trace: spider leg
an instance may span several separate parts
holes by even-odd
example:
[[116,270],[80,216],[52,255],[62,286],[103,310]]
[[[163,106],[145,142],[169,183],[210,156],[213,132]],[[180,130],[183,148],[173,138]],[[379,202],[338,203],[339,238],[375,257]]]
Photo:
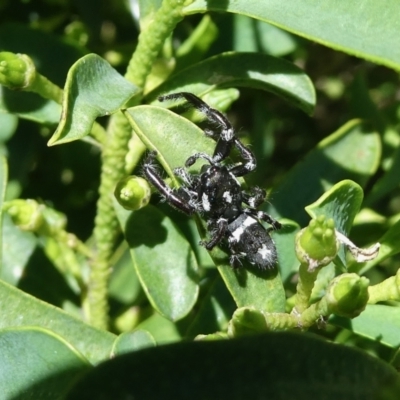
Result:
[[213,232],[213,234],[211,238],[208,242],[201,241],[200,244],[206,248],[208,250],[210,250],[214,248],[223,239],[228,226],[228,222],[225,218],[220,218],[217,222],[217,228],[215,232]]
[[[184,99],[196,109],[205,115],[212,123],[221,128],[221,131],[217,139],[217,143],[213,157],[214,162],[219,162],[228,156],[234,144],[235,135],[234,134],[234,130],[229,120],[219,111],[211,107],[194,94],[187,92],[179,92],[159,97],[159,101],[185,98]],[[208,136],[215,138],[216,134],[208,128],[205,133]]]
[[230,264],[233,269],[236,269],[243,266],[241,261],[242,260],[240,259],[245,257],[241,254],[239,253],[235,253],[232,248],[231,250],[231,254],[229,258],[229,260]]
[[185,184],[186,185],[191,188],[193,187],[193,178],[184,168],[180,167],[176,168],[175,168],[173,172],[174,172],[175,176],[179,177]]
[[254,153],[237,138],[235,136],[234,142],[235,146],[239,151],[241,155],[245,162],[232,167],[230,170],[231,173],[238,177],[243,176],[255,169],[257,165],[256,160]]
[[[219,136],[218,134],[217,142],[212,159],[214,161],[211,164],[217,163],[227,158],[234,146],[237,148],[245,162],[231,168],[230,172],[231,172],[236,176],[242,176],[252,171],[256,168],[256,159],[252,151],[246,146],[236,137],[231,123],[221,112],[211,107],[194,94],[187,92],[179,92],[159,97],[159,101],[178,99],[183,98],[195,108],[205,115],[209,120],[221,129]],[[200,152],[188,160],[186,166],[193,165],[198,158],[205,158]],[[211,130],[208,129],[204,131],[206,135],[215,139],[217,135]]]
[[[210,120],[218,126],[221,126],[225,128],[229,128],[233,130],[231,124],[227,118],[223,114],[217,110],[211,107],[206,103],[198,97],[192,93],[186,92],[178,92],[158,97],[158,100],[162,102],[166,100],[170,100],[179,99],[183,98],[195,108],[199,111],[207,116],[209,120]],[[232,131],[232,138],[234,136]]]
[[189,193],[185,191],[181,191],[175,190],[168,186],[164,181],[157,170],[157,167],[154,161],[158,152],[153,151],[148,154],[143,164],[143,172],[146,178],[165,198],[167,202],[177,209],[183,212],[188,215],[193,214],[196,210],[192,203]]
[[197,160],[201,158],[206,160],[212,165],[216,164],[215,163],[212,157],[205,153],[197,153],[189,157],[185,163],[185,166],[188,167],[192,166]]
[[282,228],[282,224],[276,220],[271,216],[268,214],[264,212],[249,208],[250,209],[244,209],[244,212],[258,219],[266,222],[272,226],[272,228],[266,230],[268,232],[272,230],[277,230]]
[[265,190],[262,189],[258,187],[254,187],[250,189],[250,194],[245,192],[242,192],[242,196],[243,202],[250,206],[252,208],[257,209],[265,200],[266,194]]

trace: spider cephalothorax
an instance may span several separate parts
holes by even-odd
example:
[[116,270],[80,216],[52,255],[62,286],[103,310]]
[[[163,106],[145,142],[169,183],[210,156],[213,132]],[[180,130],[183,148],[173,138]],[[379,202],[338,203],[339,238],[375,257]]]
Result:
[[[144,162],[143,171],[146,178],[165,198],[168,203],[175,208],[189,215],[197,212],[201,214],[207,222],[209,232],[211,236],[209,241],[200,242],[206,249],[210,250],[223,241],[227,244],[230,254],[230,263],[233,268],[240,265],[240,259],[245,258],[251,263],[262,269],[272,268],[277,262],[277,255],[275,245],[268,233],[273,229],[279,229],[282,225],[266,213],[257,209],[265,200],[265,191],[257,187],[252,188],[247,192],[243,190],[237,178],[245,175],[256,168],[256,160],[254,154],[235,136],[233,128],[229,121],[223,114],[209,106],[192,93],[181,92],[159,97],[160,101],[183,98],[206,116],[211,124],[218,127],[219,131],[205,130],[206,134],[217,141],[213,156],[203,153],[196,153],[187,159],[185,166],[190,167],[199,159],[204,159],[209,163],[201,168],[200,174],[191,174],[183,167],[174,170],[175,175],[182,181],[182,186],[177,189],[173,189],[167,185],[159,174],[155,162],[156,152],[150,152]],[[222,164],[234,146],[238,151],[244,161],[232,166]],[[271,228],[266,229],[259,221],[264,221],[270,224]]]

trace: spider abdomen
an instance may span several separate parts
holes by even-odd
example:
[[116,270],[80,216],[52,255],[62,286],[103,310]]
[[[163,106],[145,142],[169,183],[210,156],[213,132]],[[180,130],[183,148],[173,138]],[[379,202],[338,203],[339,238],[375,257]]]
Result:
[[256,266],[261,269],[269,269],[274,267],[277,262],[277,254],[275,244],[267,231],[255,217],[245,214],[241,214],[240,216],[228,225],[227,233],[229,250],[232,256],[231,264],[234,264],[234,260],[243,257],[247,258],[248,262]]

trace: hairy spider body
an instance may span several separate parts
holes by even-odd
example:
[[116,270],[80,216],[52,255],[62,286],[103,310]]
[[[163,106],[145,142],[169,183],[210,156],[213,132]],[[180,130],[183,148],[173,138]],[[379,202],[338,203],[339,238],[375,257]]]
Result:
[[[236,137],[232,126],[225,116],[205,103],[195,95],[185,92],[181,92],[159,97],[160,101],[183,98],[208,117],[209,122],[219,128],[219,133],[207,129],[205,133],[217,141],[213,156],[203,153],[196,153],[187,159],[185,166],[190,167],[199,159],[204,159],[209,163],[203,166],[199,174],[191,174],[184,168],[178,168],[174,170],[175,175],[183,182],[182,186],[177,189],[172,189],[164,182],[157,169],[155,162],[156,152],[150,151],[143,164],[143,172],[146,178],[160,193],[170,205],[188,215],[198,212],[206,219],[211,238],[208,242],[200,242],[206,249],[210,250],[222,242],[226,244],[230,254],[230,263],[233,268],[241,265],[240,258],[246,258],[248,262],[262,269],[272,268],[277,263],[277,254],[275,245],[269,234],[271,230],[280,228],[281,224],[266,213],[257,209],[265,200],[265,191],[257,187],[252,188],[249,192],[243,190],[237,178],[250,172],[256,168],[256,160],[254,154]],[[221,164],[228,156],[233,147],[238,150],[244,162],[231,166]],[[270,224],[271,228],[266,229],[259,221],[264,221]]]

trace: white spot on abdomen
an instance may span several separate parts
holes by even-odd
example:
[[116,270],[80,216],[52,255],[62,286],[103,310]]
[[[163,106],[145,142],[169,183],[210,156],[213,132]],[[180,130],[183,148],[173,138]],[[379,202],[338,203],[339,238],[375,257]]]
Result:
[[264,243],[260,249],[258,249],[257,253],[259,253],[263,259],[268,259],[270,257],[271,251],[271,250],[267,248],[265,244]]
[[251,226],[253,224],[258,222],[253,218],[249,216],[244,220],[242,225],[241,225],[236,229],[232,233],[232,237],[231,241],[237,242],[240,240],[241,236],[247,227]]

